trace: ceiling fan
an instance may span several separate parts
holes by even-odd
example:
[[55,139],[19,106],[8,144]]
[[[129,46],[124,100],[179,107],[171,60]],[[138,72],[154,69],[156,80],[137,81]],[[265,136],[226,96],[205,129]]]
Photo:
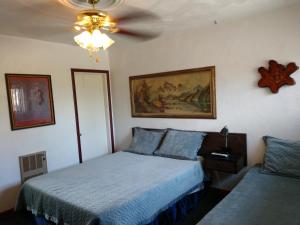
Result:
[[52,35],[64,38],[65,42],[72,41],[72,32],[76,32],[75,41],[81,47],[88,50],[91,56],[95,55],[98,62],[96,53],[102,49],[108,49],[114,42],[119,40],[118,36],[142,41],[152,39],[160,35],[164,26],[161,19],[153,13],[140,8],[135,7],[130,4],[130,0],[41,0],[37,1],[27,0],[18,0],[18,4],[22,4],[32,12],[40,22],[36,22],[30,27],[38,31],[45,35]]
[[108,13],[104,11],[100,10],[95,7],[101,0],[84,0],[91,5],[90,9],[81,10],[77,15],[77,19],[74,25],[74,30],[80,33],[74,37],[75,42],[81,47],[88,50],[91,55],[101,49],[106,49],[116,42],[110,38],[107,34],[115,34],[122,35],[133,38],[143,40],[147,40],[152,39],[158,36],[161,33],[156,31],[149,32],[143,31],[139,31],[122,28],[120,27],[127,23],[135,21],[148,20],[156,20],[159,18],[157,16],[149,12],[140,10],[141,11],[132,11],[128,13],[122,15],[118,17],[113,17]]

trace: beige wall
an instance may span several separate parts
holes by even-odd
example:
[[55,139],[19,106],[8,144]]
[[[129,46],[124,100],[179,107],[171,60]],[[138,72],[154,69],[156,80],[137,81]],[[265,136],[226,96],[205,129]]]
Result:
[[[0,212],[13,207],[20,180],[18,157],[20,155],[43,150],[47,150],[48,164],[48,169],[50,171],[78,163],[77,143],[73,99],[72,92],[70,68],[105,69],[109,68],[107,53],[102,53],[100,63],[95,63],[94,59],[89,57],[87,52],[75,46],[70,46],[62,44],[57,44],[28,39],[5,36],[0,36]],[[56,125],[42,127],[15,131],[11,131],[8,107],[4,73],[45,74],[50,74],[52,79],[52,84],[56,121]]]
[[[284,64],[294,61],[300,66],[300,31],[299,27],[300,15],[300,5],[268,13],[267,14],[225,23],[220,22],[216,25],[209,28],[196,28],[190,31],[170,33],[150,42],[139,44],[129,42],[123,45],[115,45],[109,53],[111,66],[114,114],[116,130],[116,145],[119,150],[127,147],[130,140],[130,128],[134,126],[162,128],[168,127],[186,129],[210,131],[219,131],[224,125],[228,125],[231,132],[245,132],[248,136],[248,153],[250,165],[261,161],[264,151],[262,139],[263,135],[272,135],[283,138],[300,139],[300,70],[292,76],[297,82],[296,86],[283,87],[278,94],[271,94],[269,90],[258,88],[257,83],[260,77],[257,71],[258,67],[267,65],[269,59],[274,59]],[[128,76],[136,75],[208,66],[216,65],[217,115],[217,120],[193,119],[167,119],[131,118]]]

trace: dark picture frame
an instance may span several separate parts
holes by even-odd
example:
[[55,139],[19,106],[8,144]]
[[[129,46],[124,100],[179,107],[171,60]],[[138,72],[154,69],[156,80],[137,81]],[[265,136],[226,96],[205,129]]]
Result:
[[132,117],[165,118],[216,119],[216,98],[215,75],[215,66],[199,68],[175,71],[145,75],[133,76],[129,77]]
[[8,102],[10,115],[11,129],[16,130],[37,127],[55,124],[55,116],[52,90],[51,75],[21,74],[13,74],[5,73]]

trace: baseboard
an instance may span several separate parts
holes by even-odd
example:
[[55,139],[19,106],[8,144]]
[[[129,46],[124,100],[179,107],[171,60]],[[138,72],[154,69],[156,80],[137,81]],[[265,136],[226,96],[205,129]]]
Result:
[[14,209],[13,208],[2,212],[0,212],[0,219],[2,217],[6,217],[14,213]]

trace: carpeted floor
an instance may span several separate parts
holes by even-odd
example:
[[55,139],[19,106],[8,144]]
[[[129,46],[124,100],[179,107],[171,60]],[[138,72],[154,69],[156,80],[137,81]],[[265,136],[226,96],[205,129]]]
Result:
[[[194,225],[198,222],[204,217],[206,213],[210,211],[217,203],[223,199],[224,195],[224,194],[215,189],[210,189],[206,191],[206,192],[203,199],[202,200],[202,204],[200,204],[200,207],[191,212],[184,221],[180,224],[178,225]],[[4,215],[0,216],[0,225],[34,225],[27,216],[21,213],[12,213],[14,214]]]

